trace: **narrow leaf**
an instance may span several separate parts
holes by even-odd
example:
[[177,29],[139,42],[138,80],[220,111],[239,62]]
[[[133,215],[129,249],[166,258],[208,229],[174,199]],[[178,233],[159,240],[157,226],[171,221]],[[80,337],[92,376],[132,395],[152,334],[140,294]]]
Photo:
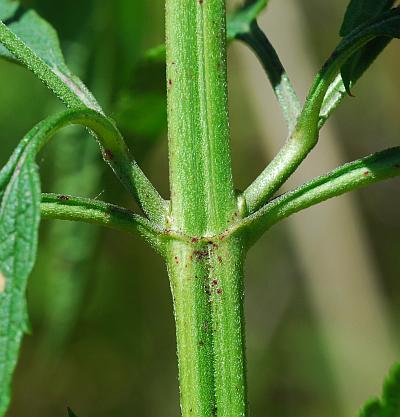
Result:
[[17,148],[10,160],[0,173],[0,319],[0,416],[4,415],[10,400],[10,386],[13,372],[17,362],[22,336],[28,329],[27,312],[25,294],[28,277],[33,267],[36,254],[40,213],[40,185],[37,167],[30,147],[23,141],[21,146]]
[[84,106],[100,112],[101,108],[93,96],[79,78],[72,73],[65,63],[57,34],[53,27],[43,19],[32,9],[24,10],[16,0],[0,0],[0,20],[4,22],[0,27],[0,49],[0,57],[5,59],[24,64],[32,71],[70,107],[80,107]]
[[[391,38],[382,37],[378,37],[365,46],[349,59],[341,69],[342,79],[347,92],[351,95],[350,89],[354,84],[369,67],[390,42]],[[388,11],[394,4],[396,0],[351,0],[346,12],[342,26],[339,34],[344,37],[348,35],[354,30],[366,23]]]

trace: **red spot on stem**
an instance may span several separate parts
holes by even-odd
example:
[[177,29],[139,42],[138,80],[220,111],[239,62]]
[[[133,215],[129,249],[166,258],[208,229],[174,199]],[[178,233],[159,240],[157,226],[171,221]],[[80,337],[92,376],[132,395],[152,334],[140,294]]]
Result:
[[206,250],[202,251],[198,250],[194,251],[193,250],[193,255],[195,256],[197,260],[203,260],[203,259],[208,257],[208,251]]
[[107,160],[111,160],[115,157],[114,156],[111,150],[109,149],[105,149],[104,152],[104,158]]
[[65,195],[59,195],[58,194],[57,199],[63,201],[67,201],[71,198],[69,196]]

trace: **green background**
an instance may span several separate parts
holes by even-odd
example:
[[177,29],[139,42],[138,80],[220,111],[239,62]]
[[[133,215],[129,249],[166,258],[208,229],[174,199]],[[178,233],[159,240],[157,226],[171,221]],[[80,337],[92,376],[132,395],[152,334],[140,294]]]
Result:
[[[14,383],[14,398],[8,417],[42,416],[49,417],[65,416],[69,405],[79,417],[112,416],[170,417],[179,415],[178,390],[172,305],[167,275],[162,260],[137,238],[89,226],[58,222],[43,222],[38,260],[28,290],[32,334],[25,339]],[[309,282],[310,269],[301,257],[301,247],[309,241],[293,237],[293,224],[285,222],[273,228],[249,254],[246,266],[246,306],[249,396],[251,416],[298,417],[343,417],[356,412],[352,398],[362,401],[372,394],[378,394],[382,378],[395,358],[399,358],[400,266],[399,179],[356,193],[352,201],[364,245],[363,255],[374,268],[373,283],[363,290],[351,285],[359,260],[349,263],[346,276],[337,277],[337,285],[346,284],[346,297],[333,299],[336,310],[324,311],[325,301]],[[87,83],[107,112],[114,117],[138,160],[166,198],[168,190],[164,64],[142,59],[146,50],[163,42],[164,6],[162,0],[67,0],[33,0],[25,3],[37,9],[59,32],[68,64]],[[343,163],[374,151],[398,144],[400,128],[399,107],[399,44],[393,43],[355,89],[356,98],[346,100],[329,124],[341,149]],[[254,87],[246,73],[248,60],[256,60],[239,45],[234,45],[229,52],[230,99],[234,172],[237,187],[242,190],[262,169],[271,155],[265,144],[277,130],[274,126],[265,130],[258,114],[273,111],[272,94],[260,69],[255,79],[266,93],[261,112]],[[38,157],[44,191],[68,193],[114,202],[136,209],[108,168],[103,164],[95,143],[80,128],[69,128]],[[287,60],[299,53],[317,71],[338,40],[338,32],[346,4],[345,0],[326,2],[315,0],[271,0],[271,17],[260,25],[269,33],[268,22],[279,30],[270,36],[290,48],[278,49]],[[20,138],[38,121],[63,107],[30,73],[12,64],[0,61],[0,164],[4,163]],[[336,236],[324,233],[315,245],[314,264],[323,281],[325,268],[345,262],[337,255],[343,248],[335,248]],[[380,319],[375,323],[353,320],[350,313],[345,328],[338,318],[343,309],[353,309],[356,317],[371,313],[369,302],[372,298],[379,305]],[[300,63],[287,68],[295,84],[303,94]],[[318,252],[330,244],[332,264],[324,265]],[[316,232],[312,216],[303,219],[307,237]],[[345,344],[353,347],[340,360],[333,354]],[[277,22],[273,13],[281,7],[288,10],[288,16]],[[326,224],[342,224],[342,212],[337,212]],[[300,33],[308,46],[303,50],[294,49]],[[330,202],[318,208],[314,216],[323,216]],[[346,229],[344,239],[351,243],[353,231]],[[299,29],[291,27],[292,17],[301,22]],[[353,371],[350,366],[356,359],[362,366]],[[371,356],[371,344],[377,346],[377,355]],[[382,332],[382,323],[389,333]],[[334,167],[326,166],[320,173]]]

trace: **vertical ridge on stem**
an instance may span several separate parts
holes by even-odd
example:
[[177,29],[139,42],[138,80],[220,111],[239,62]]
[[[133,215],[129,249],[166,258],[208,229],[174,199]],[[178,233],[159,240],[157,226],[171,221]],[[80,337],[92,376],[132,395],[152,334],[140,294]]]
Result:
[[244,363],[242,265],[243,257],[242,242],[222,235],[228,226],[240,218],[233,184],[230,151],[227,94],[226,23],[225,0],[166,0],[166,32],[169,148],[171,199],[170,227],[192,238],[186,242],[170,241],[166,256],[174,304],[176,327],[182,416],[187,417],[245,417],[247,412]]
[[172,215],[176,227],[191,235],[214,235],[223,231],[227,226],[236,208],[236,199],[233,185],[230,153],[227,96],[225,6],[224,0],[166,0],[168,113],[171,196]]

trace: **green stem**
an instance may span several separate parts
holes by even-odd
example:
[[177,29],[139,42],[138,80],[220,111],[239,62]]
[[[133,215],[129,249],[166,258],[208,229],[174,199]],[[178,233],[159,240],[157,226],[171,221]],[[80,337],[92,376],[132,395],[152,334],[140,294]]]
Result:
[[240,236],[244,230],[248,237],[248,245],[252,244],[267,230],[272,226],[287,217],[302,210],[326,200],[374,183],[400,175],[400,147],[396,147],[366,157],[344,165],[325,175],[318,177],[294,190],[284,194],[273,200],[255,213],[243,220],[241,224],[237,226],[235,231],[230,231],[233,235],[237,232]]
[[191,235],[216,234],[226,227],[236,207],[232,178],[229,139],[227,103],[226,55],[224,2],[220,0],[202,0],[188,3],[182,0],[167,0],[167,68],[170,170],[172,215],[175,220],[175,225]]
[[207,244],[207,236],[222,236],[225,229],[239,216],[232,178],[230,153],[227,104],[225,0],[166,0],[167,68],[171,204],[170,226],[172,230],[193,237],[186,242],[172,241],[168,247],[166,259],[171,283],[176,321],[181,402],[183,417],[219,417],[246,416],[246,411],[242,303],[242,242],[232,239],[210,239]]
[[242,241],[232,238],[223,239],[223,235],[204,244],[186,244],[182,242],[171,243],[167,253],[168,267],[174,303],[177,337],[181,406],[183,416],[208,417],[212,416],[225,417],[239,417],[247,415],[243,313],[243,276],[242,261],[244,257]]
[[41,217],[45,219],[53,219],[84,222],[110,228],[121,231],[135,234],[139,234],[154,248],[159,252],[163,252],[163,231],[142,216],[135,214],[129,210],[112,204],[100,201],[66,195],[42,193],[41,212]]

